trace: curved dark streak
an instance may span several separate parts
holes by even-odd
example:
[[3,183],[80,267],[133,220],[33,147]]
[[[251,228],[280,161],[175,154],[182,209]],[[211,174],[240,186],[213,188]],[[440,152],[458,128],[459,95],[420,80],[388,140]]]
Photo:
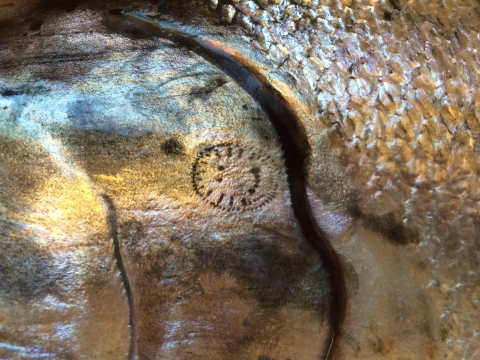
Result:
[[114,253],[116,261],[125,289],[127,295],[127,299],[130,311],[129,318],[129,322],[131,333],[130,341],[129,358],[131,360],[136,360],[136,336],[134,316],[134,300],[130,282],[126,268],[122,258],[118,236],[117,215],[116,208],[111,198],[107,195],[103,193],[102,197],[107,206],[108,212],[107,220],[111,235],[113,239],[114,247]]
[[262,83],[254,73],[254,69],[250,69],[219,46],[212,46],[208,39],[183,33],[180,28],[170,23],[155,20],[139,13],[126,13],[121,12],[114,14],[106,14],[104,24],[111,30],[126,36],[136,38],[148,38],[154,36],[170,40],[196,53],[217,66],[233,79],[259,103],[269,118],[279,137],[284,154],[293,211],[300,224],[306,238],[320,254],[332,277],[331,284],[334,290],[334,295],[336,302],[334,321],[331,337],[331,343],[324,358],[331,359],[334,354],[343,322],[346,308],[346,290],[342,267],[337,254],[318,225],[313,215],[306,191],[307,179],[305,168],[311,154],[311,150],[306,131],[302,123],[290,108],[281,94],[267,83]]

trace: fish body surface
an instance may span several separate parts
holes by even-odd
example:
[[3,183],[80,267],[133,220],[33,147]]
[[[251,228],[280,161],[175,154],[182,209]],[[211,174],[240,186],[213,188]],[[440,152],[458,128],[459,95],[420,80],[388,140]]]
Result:
[[137,1],[0,2],[0,358],[121,359],[480,359],[480,281],[478,273],[480,254],[480,54],[480,4],[475,1],[388,1],[322,0],[202,2]]

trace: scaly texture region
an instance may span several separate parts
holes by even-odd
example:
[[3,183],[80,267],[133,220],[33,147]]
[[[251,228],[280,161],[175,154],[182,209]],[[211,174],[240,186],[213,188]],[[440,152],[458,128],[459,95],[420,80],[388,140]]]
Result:
[[305,97],[305,103],[311,104],[314,119],[308,124],[312,138],[322,131],[327,131],[335,153],[353,177],[355,193],[349,201],[345,194],[338,196],[338,188],[326,195],[322,171],[315,159],[322,159],[320,145],[313,156],[311,186],[314,192],[337,206],[362,215],[364,225],[382,234],[395,243],[417,245],[409,250],[427,275],[422,286],[435,301],[440,330],[438,337],[445,343],[445,358],[474,357],[479,355],[479,341],[476,329],[480,316],[478,310],[479,277],[476,269],[479,263],[480,211],[479,172],[480,100],[479,83],[480,5],[473,1],[384,1],[378,2],[356,1],[284,1],[262,2],[242,1],[233,3],[238,12],[236,20],[252,37],[259,48],[274,64],[274,71],[289,75],[297,91]]

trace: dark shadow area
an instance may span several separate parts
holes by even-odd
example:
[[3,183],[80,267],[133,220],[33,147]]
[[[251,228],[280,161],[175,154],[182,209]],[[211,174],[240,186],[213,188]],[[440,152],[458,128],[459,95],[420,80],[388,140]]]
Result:
[[47,250],[37,245],[34,238],[25,235],[25,231],[23,226],[7,219],[0,219],[0,298],[9,302],[28,302],[42,299],[49,294],[54,294],[58,296],[56,284],[60,279],[61,275],[54,267],[51,256]]
[[48,250],[36,244],[35,231],[29,229],[28,225],[14,219],[20,214],[31,211],[27,204],[36,190],[42,187],[45,180],[52,172],[52,165],[48,159],[48,155],[39,148],[26,140],[16,140],[0,136],[0,204],[4,211],[0,212],[0,298],[14,302],[27,302],[42,298],[49,294],[56,293],[56,283],[62,278],[62,274],[55,270],[52,258]]
[[411,243],[416,244],[420,241],[418,233],[414,230],[407,227],[401,222],[395,219],[395,215],[391,212],[381,216],[378,216],[371,214],[364,215],[363,220],[365,227],[379,233],[395,245],[407,245]]
[[[290,303],[317,312],[320,321],[332,321],[332,300],[325,294],[330,292],[324,288],[330,283],[325,269],[320,266],[315,266],[318,261],[318,257],[309,255],[309,246],[304,246],[303,250],[294,253],[282,251],[279,246],[256,236],[249,236],[228,245],[218,245],[215,241],[200,240],[188,245],[195,255],[199,263],[219,274],[227,273],[232,275],[240,284],[253,293],[260,303],[261,308],[280,308]],[[305,296],[308,289],[308,296]]]

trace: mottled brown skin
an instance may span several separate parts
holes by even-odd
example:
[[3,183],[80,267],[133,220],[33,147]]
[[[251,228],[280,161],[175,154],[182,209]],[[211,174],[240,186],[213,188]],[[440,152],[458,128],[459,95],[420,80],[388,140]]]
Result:
[[[345,275],[348,300],[342,334],[335,345],[333,358],[475,358],[478,354],[478,280],[479,198],[478,167],[479,159],[478,62],[479,4],[473,1],[451,2],[394,1],[370,3],[359,1],[307,1],[296,4],[233,3],[235,27],[222,17],[223,1],[214,12],[202,4],[164,2],[152,4],[91,1],[77,4],[33,2],[0,7],[3,30],[0,48],[5,54],[0,67],[12,86],[2,85],[2,99],[34,95],[40,89],[20,80],[23,68],[28,67],[31,78],[74,83],[89,76],[118,49],[119,36],[108,33],[101,20],[90,15],[101,11],[115,15],[132,9],[184,26],[181,30],[187,33],[198,31],[235,57],[281,94],[304,128],[310,146],[307,195],[317,221],[339,256]],[[301,345],[299,341],[289,343],[284,333],[291,318],[283,313],[288,286],[257,293],[245,292],[253,278],[268,287],[289,274],[288,284],[300,283],[306,268],[319,259],[304,260],[308,251],[285,257],[274,247],[261,245],[277,225],[268,212],[245,217],[241,222],[216,223],[214,219],[223,213],[202,206],[201,211],[211,215],[194,219],[195,226],[175,221],[187,217],[178,207],[196,207],[192,190],[189,170],[196,152],[208,145],[177,134],[146,134],[127,140],[107,133],[127,128],[124,122],[105,119],[111,128],[97,129],[91,104],[79,103],[68,111],[81,131],[52,127],[47,132],[60,141],[77,167],[91,179],[102,203],[102,191],[116,211],[119,246],[137,302],[131,308],[135,330],[133,341],[141,358],[155,358],[160,344],[175,344],[167,358],[194,356],[229,358],[242,352],[248,358],[276,358]],[[174,321],[187,320],[184,334],[194,333],[195,316],[214,317],[211,303],[231,304],[216,309],[232,326],[219,322],[214,336],[204,337],[196,344],[210,344],[211,354],[196,346],[188,354],[179,342],[187,339],[170,337]],[[207,235],[198,249],[192,244],[206,223],[229,239],[227,228],[243,227],[259,236],[258,248],[232,246],[233,252],[210,248]],[[136,72],[146,68],[137,59],[150,56],[159,40],[150,40],[150,31],[137,23],[122,34],[137,38],[119,50],[137,52]],[[167,264],[170,257],[188,269],[201,268],[201,259],[230,259],[231,264],[213,262],[200,271],[179,272],[178,298],[154,283],[170,277]],[[278,218],[288,219],[275,237],[286,244],[294,238],[302,239],[285,201],[280,200],[271,208]],[[88,61],[83,61],[86,52],[74,51],[89,42],[63,43],[55,35],[73,30],[86,35],[90,30],[105,37],[96,39]],[[210,83],[186,90],[192,104],[208,99],[227,85],[214,74]],[[29,281],[49,288],[48,277],[41,272],[7,287],[27,297],[39,291]],[[328,316],[328,309],[316,307],[311,295],[328,300],[306,287],[291,299],[298,308],[315,309]],[[146,91],[136,96],[136,106],[162,112],[162,99],[148,94],[156,92],[145,84]],[[272,260],[267,268],[285,269],[257,279],[262,270],[247,261],[257,256]],[[242,321],[234,315],[247,313],[245,305],[261,310],[255,321]],[[38,258],[48,263],[49,254],[33,248],[26,252],[36,266]],[[167,192],[176,199],[172,207],[160,208],[159,195]],[[160,157],[176,175],[170,178],[155,170]],[[307,344],[313,351],[304,357],[316,359],[322,341]],[[25,167],[21,179],[42,172],[35,167]],[[255,239],[239,236],[239,244],[258,244]],[[261,231],[247,226],[251,221],[264,221]],[[263,125],[252,133],[272,135],[272,131]],[[30,57],[32,46],[46,51]],[[36,160],[43,157],[29,148],[38,145],[26,145]],[[322,275],[310,277],[308,283],[317,284]],[[9,199],[24,190],[6,192]],[[269,333],[259,330],[269,321]],[[62,23],[62,16],[79,21]],[[220,106],[213,111],[228,117]],[[48,45],[49,36],[58,46]],[[2,186],[11,189],[11,179]],[[33,186],[42,183],[34,176]],[[178,305],[189,298],[188,306]],[[95,93],[88,85],[78,85]]]

